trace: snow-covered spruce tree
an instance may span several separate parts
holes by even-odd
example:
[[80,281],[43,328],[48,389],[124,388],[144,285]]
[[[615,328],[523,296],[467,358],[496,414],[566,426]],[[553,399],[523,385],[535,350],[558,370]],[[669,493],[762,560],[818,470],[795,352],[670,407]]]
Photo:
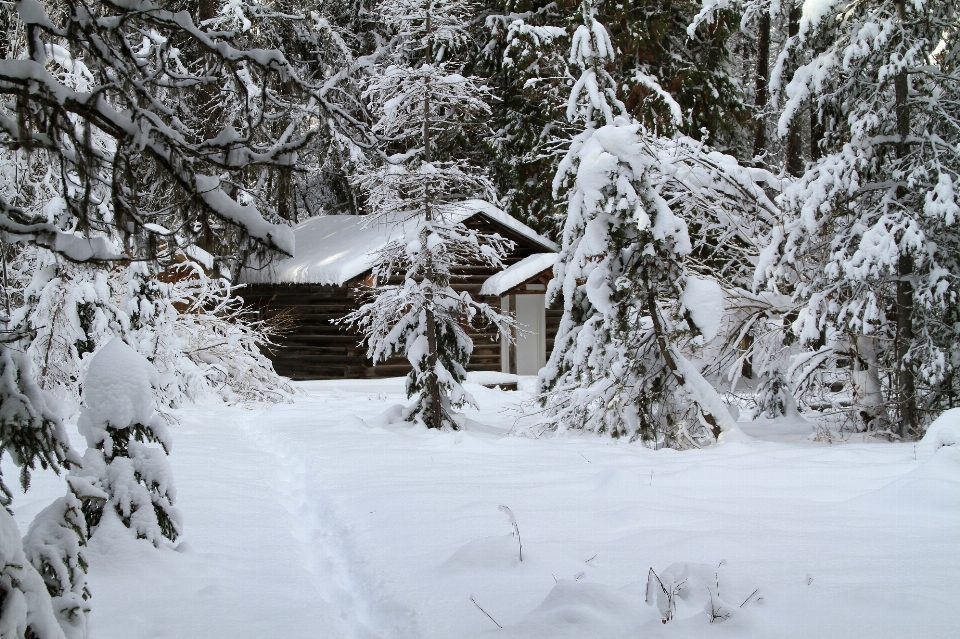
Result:
[[[78,549],[83,539],[83,528],[50,533],[58,537],[58,550],[46,557],[34,545],[41,535],[28,534],[26,555],[16,524],[9,512],[12,494],[0,475],[0,622],[0,636],[20,638],[30,636],[42,639],[58,639],[64,636],[58,621],[66,628],[83,626],[83,599],[85,579]],[[30,360],[21,350],[30,336],[5,326],[0,334],[0,440],[0,455],[7,453],[20,469],[21,490],[29,489],[31,473],[37,466],[58,469],[79,463],[80,459],[70,447],[56,400],[33,381]],[[58,522],[47,525],[55,516],[50,513],[71,499],[69,494],[64,500],[58,500],[39,515],[37,520],[43,528],[58,527]],[[62,556],[68,564],[81,570],[79,574],[69,570],[56,574],[50,568],[63,565]],[[71,639],[82,635],[70,634]]]
[[[81,468],[71,471],[70,486],[82,503],[82,511],[91,532],[99,525],[105,513],[110,510],[139,537],[159,546],[165,539],[176,540],[181,528],[180,514],[173,508],[175,493],[166,456],[171,448],[166,421],[156,413],[153,389],[159,385],[159,376],[155,367],[120,338],[115,338],[94,354],[84,378],[83,402],[78,426],[88,445]],[[159,444],[160,448],[146,445],[150,443]]]
[[[87,263],[124,259],[164,261],[212,227],[221,228],[231,254],[292,252],[292,237],[249,188],[280,167],[296,165],[296,153],[316,135],[311,122],[358,132],[359,122],[335,104],[332,85],[305,81],[279,51],[243,49],[234,32],[199,29],[186,13],[174,13],[151,2],[71,2],[48,12],[39,0],[21,0],[15,4],[15,28],[6,32],[0,66],[0,93],[10,98],[0,108],[0,153],[6,158],[22,152],[48,171],[3,172],[4,188],[12,181],[18,188],[4,189],[0,203],[0,228],[5,242],[15,241],[49,249],[63,259]],[[34,568],[21,562],[23,547],[11,540],[4,523],[3,593],[0,616],[4,636],[49,639],[82,631],[82,568],[76,545],[58,531],[72,529],[80,544],[85,533],[76,523],[69,494],[59,510],[32,527],[27,542]],[[36,463],[60,471],[80,464],[59,427],[64,413],[33,382],[27,353],[36,337],[26,322],[30,310],[4,317],[0,359],[3,375],[0,446],[22,470],[24,488]],[[96,499],[115,499],[109,491],[135,471],[152,482],[138,509],[118,498],[119,518],[153,541],[177,531],[162,502],[168,489],[158,477],[162,452],[146,453],[137,438],[156,437],[159,424],[114,425],[133,437],[124,445],[124,432],[113,436],[108,425],[88,415],[90,433],[102,448],[103,465],[90,464],[70,479],[71,490],[94,517]],[[219,130],[207,131],[198,120],[199,93],[216,98],[232,116]],[[44,205],[50,200],[35,176],[45,176],[52,192],[64,204],[57,215],[48,215]],[[182,56],[189,50],[202,51],[202,64]],[[61,629],[43,622],[60,613]],[[47,594],[39,596],[33,586],[46,580]],[[77,603],[53,610],[50,595],[64,604]],[[268,123],[287,123],[279,134]]]
[[89,635],[85,616],[91,611],[88,602],[91,595],[86,583],[87,564],[83,549],[90,533],[83,512],[83,504],[74,487],[75,478],[68,476],[69,490],[65,496],[59,498],[35,516],[23,541],[25,554],[28,560],[40,574],[50,596],[54,612],[67,639],[86,639]]
[[28,350],[38,383],[75,409],[80,395],[81,374],[85,358],[116,335],[126,333],[128,318],[118,306],[117,283],[106,269],[94,264],[71,262],[44,248],[31,247],[24,250],[25,257],[33,255],[33,276],[25,291],[25,303],[14,316],[15,320],[30,328],[35,333]]
[[588,1],[583,3],[583,24],[574,35],[572,57],[583,72],[572,93],[567,113],[586,122],[586,130],[575,138],[555,180],[555,190],[566,188],[568,211],[561,252],[548,295],[563,298],[564,312],[553,353],[540,378],[543,403],[559,428],[582,428],[641,439],[654,445],[687,446],[709,441],[734,425],[721,399],[683,350],[714,339],[719,327],[723,293],[717,281],[696,276],[687,224],[674,210],[705,223],[710,214],[725,219],[728,225],[736,228],[747,210],[773,209],[749,173],[728,156],[704,150],[702,144],[689,138],[657,138],[624,115],[603,62],[614,55],[608,37]]
[[[5,307],[0,325],[0,456],[7,452],[20,468],[21,491],[29,490],[31,474],[37,465],[55,470],[80,464],[80,458],[70,447],[63,425],[62,401],[37,384],[32,356],[58,332],[68,339],[77,334],[68,318],[54,327],[45,324],[34,328],[44,305],[66,291],[58,287],[53,255],[44,249],[32,247],[19,251],[11,264],[6,263],[9,246],[3,246],[5,303],[14,295],[14,303],[9,314]],[[12,494],[0,477],[0,518],[4,518],[2,537],[4,568],[0,577],[0,636],[54,638],[85,639],[87,606],[86,565],[82,552],[87,530],[76,497],[71,490],[38,514],[21,542],[19,531],[6,509],[10,507]],[[65,387],[56,389],[68,394],[78,386],[77,376],[63,375],[65,361],[72,366],[76,343],[66,343],[50,348],[45,364],[49,381],[65,382]],[[26,260],[34,270],[29,282],[24,282],[25,295],[10,278],[16,273],[15,262],[23,265]],[[77,308],[61,298],[58,318],[63,319]]]
[[[491,124],[495,132],[488,143],[494,177],[509,213],[556,239],[561,235],[564,217],[561,204],[550,196],[551,182],[571,140],[579,131],[563,116],[570,87],[581,73],[568,59],[570,38],[583,21],[580,0],[486,0],[484,39],[486,43],[476,67],[486,78],[494,96]],[[726,8],[713,12],[714,22],[687,29],[698,8],[696,0],[615,0],[594,3],[597,20],[607,26],[619,54],[605,64],[628,114],[659,134],[667,135],[675,130],[698,139],[706,135],[712,145],[735,153],[746,144],[742,130],[748,116],[734,59],[736,13]],[[677,111],[684,113],[682,121],[675,118]]]
[[[467,42],[464,30],[470,4],[458,1],[416,0],[387,0],[378,9],[396,39],[396,50],[371,79],[366,95],[380,116],[375,129],[396,153],[361,176],[359,183],[369,195],[369,205],[373,213],[369,223],[402,227],[404,236],[383,249],[373,270],[377,284],[368,303],[342,320],[362,330],[370,358],[376,363],[395,355],[405,356],[413,367],[407,379],[407,394],[415,399],[403,414],[407,420],[420,422],[431,428],[460,428],[454,410],[474,400],[461,386],[473,344],[465,329],[477,321],[493,323],[506,340],[512,321],[493,307],[473,300],[466,292],[456,292],[450,285],[456,268],[476,263],[498,267],[510,243],[502,238],[472,231],[464,225],[463,201],[469,197],[493,195],[491,186],[479,171],[457,155],[457,140],[465,135],[468,124],[489,112],[482,88],[474,78],[462,76],[448,58]],[[391,278],[401,273],[403,283],[391,284]]]
[[570,34],[568,9],[544,0],[501,0],[492,3],[494,11],[485,17],[485,34],[487,40],[476,65],[496,99],[492,101],[493,135],[485,139],[492,161],[492,177],[501,196],[501,205],[505,211],[548,236],[558,237],[562,228],[562,206],[551,195],[552,178],[570,140],[579,131],[564,116],[570,84],[573,80],[568,61]]
[[[786,217],[757,268],[758,284],[791,294],[803,308],[793,327],[806,349],[789,370],[798,394],[816,387],[820,371],[848,371],[853,405],[849,415],[856,427],[901,438],[919,437],[929,419],[945,406],[956,405],[960,359],[958,284],[960,277],[960,209],[956,200],[960,158],[956,143],[960,136],[960,29],[956,2],[875,0],[866,2],[839,0],[814,5],[803,16],[793,46],[813,48],[809,62],[798,69],[785,89],[788,101],[780,120],[780,132],[785,135],[806,100],[837,115],[829,120],[819,149],[822,155],[780,199]],[[813,47],[825,30],[832,34],[827,48]]]
[[20,537],[20,532],[14,519],[5,507],[0,507],[0,636],[21,639],[28,637],[42,639],[67,639],[54,612],[54,607],[43,579],[25,555]]

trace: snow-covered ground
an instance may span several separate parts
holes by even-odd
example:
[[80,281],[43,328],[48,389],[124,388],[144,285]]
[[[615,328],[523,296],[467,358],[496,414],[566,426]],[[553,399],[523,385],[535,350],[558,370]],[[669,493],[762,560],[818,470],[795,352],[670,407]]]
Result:
[[[960,445],[936,448],[934,436],[918,444],[820,444],[809,440],[810,424],[744,423],[743,430],[755,439],[694,451],[655,450],[592,436],[519,437],[526,394],[466,385],[481,404],[466,432],[440,433],[390,424],[384,414],[402,401],[402,380],[300,383],[305,394],[293,403],[252,407],[198,406],[181,411],[171,461],[186,529],[178,549],[157,549],[119,534],[111,520],[103,524],[89,547],[93,639],[209,639],[557,637],[672,637],[935,638],[960,636]],[[14,501],[22,533],[36,512],[63,490],[57,478],[39,474],[29,494]],[[673,621],[663,624],[658,606],[645,604],[650,567],[666,582],[684,580]],[[519,525],[523,561],[509,519],[498,507],[508,505]],[[960,429],[960,410],[946,416]],[[711,601],[716,614],[730,616],[710,622]],[[5,459],[5,477],[16,476]]]

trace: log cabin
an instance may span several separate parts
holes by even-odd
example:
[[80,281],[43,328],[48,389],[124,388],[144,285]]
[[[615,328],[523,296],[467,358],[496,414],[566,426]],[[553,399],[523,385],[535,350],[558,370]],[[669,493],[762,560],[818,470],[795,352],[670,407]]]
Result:
[[[364,216],[321,216],[308,219],[294,227],[296,245],[295,256],[260,268],[244,268],[240,277],[243,287],[237,292],[266,319],[284,312],[292,322],[290,330],[277,340],[277,346],[269,354],[278,373],[297,380],[404,376],[410,369],[409,362],[398,357],[375,365],[367,356],[358,332],[334,322],[358,308],[373,279],[371,271],[378,251],[390,241],[404,233],[402,225],[369,224]],[[462,222],[473,230],[498,234],[515,244],[504,260],[504,269],[497,271],[487,266],[470,265],[455,273],[452,287],[513,314],[522,326],[512,346],[499,339],[494,329],[479,326],[470,331],[475,346],[467,370],[534,376],[544,364],[553,344],[561,316],[559,308],[545,308],[545,296],[558,246],[486,201],[471,200],[462,207]]]

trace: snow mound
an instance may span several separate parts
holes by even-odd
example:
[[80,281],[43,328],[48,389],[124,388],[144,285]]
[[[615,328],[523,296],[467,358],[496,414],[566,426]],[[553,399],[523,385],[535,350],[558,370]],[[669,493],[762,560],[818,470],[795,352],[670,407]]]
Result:
[[[952,444],[941,444],[929,459],[916,469],[906,474],[903,478],[930,479],[942,480],[960,483],[960,446]],[[941,435],[937,437],[937,441],[941,441],[951,435]],[[950,433],[949,430],[940,432]]]
[[392,425],[399,424],[404,422],[403,415],[406,406],[400,404],[394,404],[378,415],[365,421],[370,427],[385,428]]
[[738,426],[736,426],[721,433],[718,439],[718,444],[745,443],[756,441],[752,436],[748,435]]
[[960,513],[960,446],[948,445],[935,450],[931,457],[914,470],[892,481],[881,488],[850,501],[849,505],[858,510],[868,510],[882,513],[893,520],[900,519],[905,513],[930,516],[939,519],[946,517],[956,519]]
[[564,579],[557,582],[540,605],[527,615],[517,625],[506,628],[508,636],[530,638],[558,639],[562,637],[640,637],[639,629],[646,616],[642,599],[633,594],[623,592],[602,584]]
[[109,424],[116,428],[124,428],[134,424],[149,424],[153,415],[154,403],[152,388],[159,384],[159,375],[155,367],[145,358],[130,347],[121,338],[115,338],[95,353],[84,379],[83,394],[84,402],[90,412],[89,417],[92,423]]
[[955,445],[960,438],[960,408],[953,408],[942,413],[928,428],[924,436],[920,442],[920,446],[926,450],[937,449],[943,446],[950,446]]
[[719,332],[724,308],[722,287],[714,280],[694,277],[688,277],[681,299],[683,306],[689,313],[692,320],[702,334],[703,344],[711,342]]
[[486,385],[490,385],[501,384],[505,385],[512,384],[517,384],[519,379],[517,375],[513,374],[505,373],[494,371],[472,371],[467,373],[465,382]]
[[440,571],[448,573],[470,573],[507,570],[515,568],[520,564],[519,555],[519,548],[517,540],[512,533],[501,536],[494,536],[477,539],[466,544],[459,549],[440,566]]
[[339,425],[340,428],[349,431],[358,431],[362,432],[371,430],[371,426],[362,419],[354,415],[347,415]]
[[626,496],[635,495],[646,487],[648,483],[635,473],[622,469],[608,469],[598,473],[590,480],[589,485],[592,490],[607,495]]

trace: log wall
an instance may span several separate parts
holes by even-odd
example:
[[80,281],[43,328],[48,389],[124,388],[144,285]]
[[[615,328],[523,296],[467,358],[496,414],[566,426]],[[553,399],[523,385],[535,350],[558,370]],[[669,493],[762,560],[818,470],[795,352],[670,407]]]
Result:
[[[298,380],[403,376],[409,372],[410,366],[406,360],[397,358],[373,366],[360,343],[361,337],[358,333],[333,322],[359,307],[364,291],[362,276],[344,286],[309,284],[248,284],[238,291],[247,304],[257,309],[262,318],[269,318],[280,313],[288,314],[293,323],[292,330],[277,340],[277,347],[267,353],[279,374]],[[495,329],[483,328],[469,332],[475,347],[468,366],[469,371],[501,371],[501,349]],[[486,266],[469,266],[460,270],[451,285],[458,291],[467,291],[473,299],[490,304],[499,309],[499,297],[479,296],[481,285],[496,272]],[[523,237],[477,216],[468,220],[468,226],[487,233],[497,232],[517,243],[504,263],[508,266],[534,253],[544,251]],[[552,347],[560,315],[548,308],[546,318],[548,355]]]

